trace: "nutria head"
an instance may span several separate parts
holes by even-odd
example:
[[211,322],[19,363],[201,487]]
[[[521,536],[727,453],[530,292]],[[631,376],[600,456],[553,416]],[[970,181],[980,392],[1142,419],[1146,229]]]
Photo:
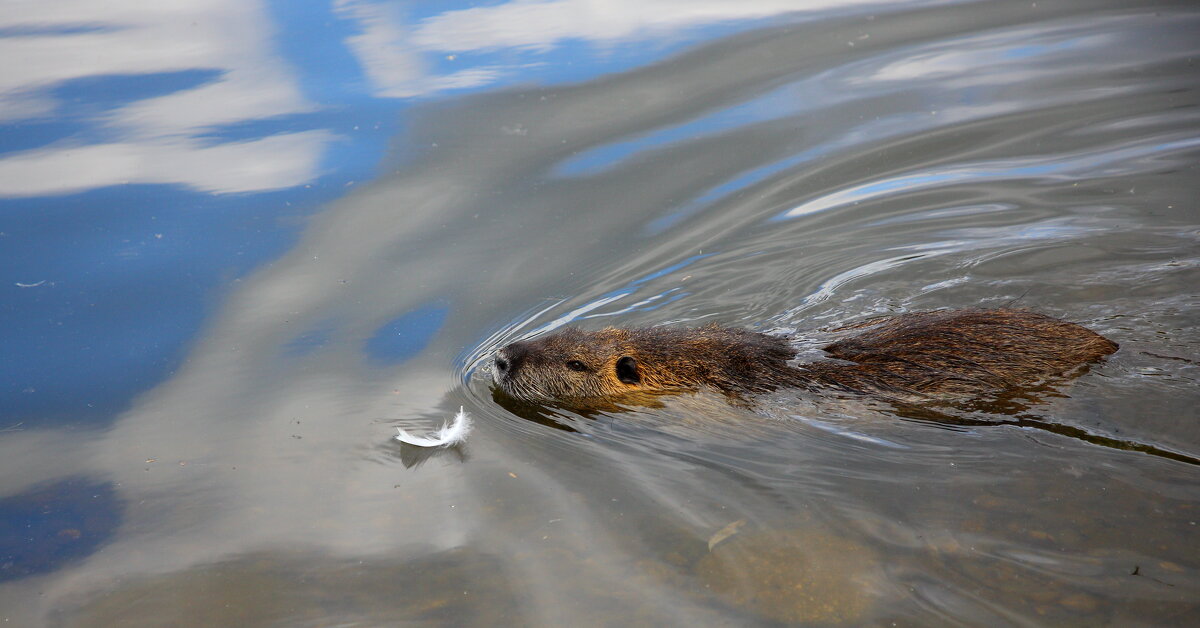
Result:
[[528,400],[554,400],[568,398],[610,397],[637,388],[641,382],[638,362],[627,346],[627,332],[611,328],[596,332],[585,332],[575,329],[568,329],[543,337],[512,343],[498,350],[494,357],[493,380],[512,397]]
[[785,339],[739,329],[730,329],[712,325],[700,328],[680,329],[663,328],[627,329],[608,328],[592,332],[569,328],[544,336],[507,345],[494,354],[493,380],[509,396],[531,402],[569,402],[600,398],[615,398],[632,394],[689,391],[708,385],[732,395],[742,392],[759,392],[774,389],[790,371],[785,362],[794,355]]

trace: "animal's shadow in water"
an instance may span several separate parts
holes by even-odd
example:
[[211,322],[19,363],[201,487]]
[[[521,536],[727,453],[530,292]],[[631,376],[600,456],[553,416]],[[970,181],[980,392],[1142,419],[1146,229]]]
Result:
[[672,393],[641,393],[628,395],[613,399],[594,399],[585,404],[566,404],[534,403],[509,396],[500,387],[492,385],[490,389],[493,401],[516,416],[531,422],[558,430],[579,433],[578,429],[571,424],[571,415],[594,420],[603,416],[635,411],[640,408],[661,408],[665,406],[659,398]]
[[[1068,378],[1063,378],[1034,387],[1007,391],[1002,394],[952,403],[929,404],[895,401],[887,402],[891,410],[898,418],[939,427],[989,427],[1010,426],[1039,430],[1116,450],[1138,452],[1200,467],[1200,458],[1145,443],[1096,434],[1082,428],[1057,422],[1036,413],[1035,406],[1050,398],[1066,396],[1058,389]],[[548,427],[569,432],[579,432],[570,422],[567,412],[585,419],[636,411],[641,408],[660,408],[665,406],[658,397],[671,393],[644,394],[613,400],[592,400],[585,404],[539,404],[513,398],[494,385],[491,389],[493,401],[518,417]],[[745,403],[743,399],[734,402]]]
[[983,412],[978,411],[971,416],[962,416],[927,407],[897,405],[895,409],[896,415],[903,419],[942,426],[969,427],[984,426],[988,427],[1007,426],[1034,429],[1072,438],[1094,445],[1125,451],[1134,451],[1192,465],[1200,466],[1200,459],[1189,455],[1138,441],[1113,438],[1090,432],[1080,427],[1060,423],[1031,412],[1014,413],[1006,417],[998,416],[994,419],[980,417]]

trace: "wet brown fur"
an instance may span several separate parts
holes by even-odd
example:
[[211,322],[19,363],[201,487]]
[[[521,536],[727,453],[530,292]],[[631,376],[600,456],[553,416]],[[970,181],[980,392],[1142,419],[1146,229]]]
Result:
[[498,351],[493,367],[496,382],[509,396],[533,402],[563,402],[620,397],[628,394],[694,391],[707,385],[735,398],[785,387],[829,388],[905,401],[976,398],[1035,385],[1072,372],[1117,350],[1117,344],[1083,327],[1024,309],[934,311],[899,315],[843,328],[849,335],[823,348],[832,359],[789,365],[796,352],[786,338],[713,325],[696,328],[603,329],[595,332],[570,329],[509,345]]

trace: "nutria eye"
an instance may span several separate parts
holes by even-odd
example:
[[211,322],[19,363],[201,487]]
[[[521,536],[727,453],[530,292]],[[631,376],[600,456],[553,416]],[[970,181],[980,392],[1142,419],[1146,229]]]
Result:
[[567,368],[574,371],[587,371],[588,369],[585,364],[577,360],[571,360],[566,363]]

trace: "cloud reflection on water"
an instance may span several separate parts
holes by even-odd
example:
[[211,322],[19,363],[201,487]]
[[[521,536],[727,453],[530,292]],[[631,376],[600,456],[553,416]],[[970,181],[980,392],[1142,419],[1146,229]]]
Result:
[[[0,58],[21,60],[0,72],[0,119],[10,123],[60,116],[71,104],[51,93],[57,85],[82,78],[136,76],[193,70],[216,71],[218,76],[195,87],[128,102],[87,123],[110,140],[97,142],[73,135],[36,149],[10,153],[0,158],[0,198],[68,194],[100,187],[136,183],[178,184],[203,193],[265,192],[310,182],[322,174],[322,160],[337,134],[316,129],[212,144],[203,137],[216,128],[316,111],[321,106],[303,95],[301,72],[283,57],[275,40],[277,30],[267,3],[230,0],[190,0],[151,7],[129,0],[99,3],[76,0],[52,3],[24,2],[0,15]],[[587,2],[572,0],[503,3],[494,6],[447,10],[407,23],[404,13],[394,4],[365,0],[334,0],[329,9],[357,30],[342,42],[358,63],[375,98],[406,98],[493,85],[546,62],[539,56],[575,39],[609,46],[619,40],[665,43],[664,35],[705,26],[749,22],[773,16],[883,4],[882,0],[831,1],[762,0],[734,3],[721,1]],[[473,61],[445,64],[446,52],[472,52]],[[584,66],[575,71],[578,79],[590,70]],[[282,31],[280,37],[306,36]]]
[[70,193],[106,186],[134,183],[176,183],[199,191],[222,193],[270,190],[302,184],[316,177],[324,148],[335,138],[330,132],[313,130],[215,144],[201,140],[201,134],[215,127],[310,111],[316,107],[299,92],[295,70],[282,61],[271,43],[272,23],[263,3],[234,0],[191,0],[152,5],[126,0],[97,3],[80,0],[68,2],[24,2],[0,12],[0,30],[14,33],[0,39],[0,58],[12,60],[0,74],[0,108],[8,122],[61,116],[72,104],[50,95],[54,86],[80,78],[143,75],[201,69],[219,72],[215,78],[200,85],[167,94],[129,102],[87,123],[109,140],[96,142],[66,137],[45,147],[5,155],[0,161],[0,196],[33,196]]

